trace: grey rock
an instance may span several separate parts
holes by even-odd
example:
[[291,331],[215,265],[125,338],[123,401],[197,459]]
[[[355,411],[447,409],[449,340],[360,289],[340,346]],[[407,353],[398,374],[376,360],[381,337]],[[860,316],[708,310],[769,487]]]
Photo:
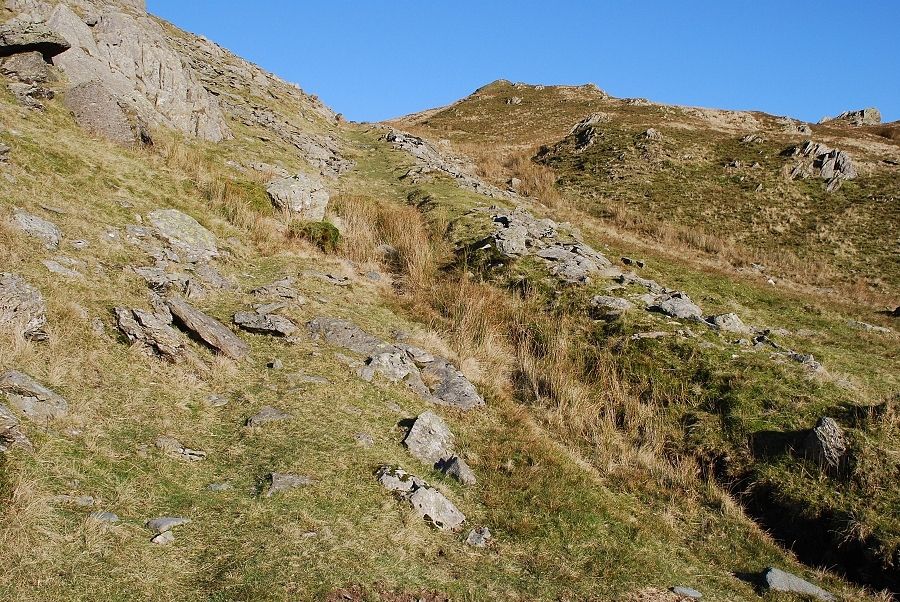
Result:
[[663,137],[662,134],[653,128],[649,128],[643,133],[643,137],[649,140],[657,141],[662,140]]
[[56,393],[40,384],[27,375],[17,371],[11,370],[0,375],[0,389],[6,396],[10,403],[21,411],[31,420],[40,420],[57,419],[66,415],[68,411],[68,402]]
[[657,299],[655,304],[647,308],[651,311],[656,311],[677,319],[701,320],[702,316],[702,309],[691,301],[687,294],[682,292],[676,292]]
[[250,291],[253,295],[267,297],[272,297],[295,300],[303,298],[295,288],[295,280],[291,277],[286,277],[269,284]]
[[360,377],[370,383],[376,374],[380,375],[391,382],[397,383],[402,382],[422,397],[428,397],[430,392],[422,380],[420,372],[415,363],[401,350],[395,349],[395,351],[380,353],[369,358],[359,371]]
[[367,333],[351,322],[343,319],[323,317],[317,317],[308,323],[308,328],[314,336],[323,338],[330,344],[345,348],[360,354],[372,355],[378,351],[390,351],[392,346]]
[[423,362],[420,366],[424,380],[428,382],[431,389],[432,401],[440,404],[447,405],[463,410],[470,410],[485,405],[484,401],[473,384],[458,370],[449,362],[442,358],[436,357],[430,362]]
[[456,455],[454,448],[454,437],[449,428],[442,418],[433,412],[427,411],[418,416],[404,439],[404,444],[413,456],[421,461],[433,466],[443,460],[452,458]]
[[4,405],[0,404],[0,453],[6,453],[11,449],[16,447],[24,449],[28,451],[33,451],[33,446],[31,442],[22,430],[18,418]]
[[145,524],[146,528],[157,534],[161,534],[170,531],[174,528],[191,523],[190,519],[182,517],[162,516],[148,520]]
[[157,545],[169,545],[175,541],[175,537],[173,531],[165,531],[156,535],[151,538],[151,542]]
[[183,335],[170,326],[171,316],[160,316],[144,310],[124,308],[115,308],[118,328],[132,344],[139,344],[156,355],[175,363],[180,362],[190,356],[186,346],[187,342]]
[[813,354],[809,354],[792,351],[787,351],[786,354],[789,359],[801,364],[809,371],[815,373],[821,372],[825,369],[820,362],[816,360]]
[[205,490],[212,492],[219,493],[231,490],[233,488],[231,484],[226,482],[222,482],[218,483],[212,483],[206,486]]
[[44,329],[47,322],[45,312],[45,306],[43,298],[39,291],[16,274],[3,272],[0,276],[0,327],[19,333],[26,338],[36,340],[45,340],[47,335]]
[[279,421],[289,420],[293,418],[293,415],[268,405],[262,408],[259,412],[246,420],[245,425],[249,427],[257,427],[269,423]]
[[226,406],[229,402],[229,398],[216,394],[210,394],[206,396],[206,402],[210,407],[214,408],[218,408]]
[[753,330],[743,323],[741,319],[734,313],[727,313],[709,317],[707,321],[711,326],[717,330],[727,332],[743,334],[749,333]]
[[10,78],[21,82],[33,84],[42,84],[53,78],[50,65],[45,60],[42,54],[36,51],[31,51],[13,55],[0,61],[0,73]]
[[268,362],[267,365],[268,368],[274,370],[279,370],[284,368],[284,362],[279,358],[274,358]]
[[605,316],[617,316],[633,308],[635,305],[626,299],[619,297],[600,295],[596,295],[590,301],[590,307],[598,313]]
[[96,511],[89,514],[90,518],[99,522],[110,524],[114,524],[120,522],[119,516],[114,513],[107,511]]
[[224,325],[213,318],[196,309],[181,299],[170,299],[167,304],[174,317],[188,329],[193,332],[211,347],[219,351],[230,358],[238,360],[245,358],[250,352],[249,346]]
[[245,330],[260,334],[266,334],[285,337],[293,335],[297,331],[297,327],[289,318],[274,314],[263,314],[256,311],[254,312],[239,312],[235,314],[233,320],[236,325]]
[[17,208],[13,210],[13,225],[26,234],[40,240],[45,248],[52,250],[57,249],[60,243],[62,237],[62,233],[56,225],[49,221],[20,209]]
[[312,479],[306,476],[298,475],[290,473],[282,473],[272,472],[267,476],[268,484],[268,488],[266,493],[266,497],[270,497],[276,494],[294,489],[311,485],[313,483]]
[[298,174],[291,177],[277,180],[269,184],[266,190],[273,204],[278,208],[296,214],[303,219],[309,221],[323,221],[330,196],[324,182],[314,177],[304,174]]
[[848,325],[852,328],[869,332],[873,332],[881,334],[889,334],[893,332],[893,330],[886,327],[874,325],[866,322],[854,320],[848,321]]
[[24,21],[12,21],[0,25],[0,56],[8,56],[25,52],[38,52],[48,60],[53,57],[69,49],[70,45],[64,38],[53,31],[45,24],[41,23]]
[[695,589],[684,586],[674,586],[671,591],[678,596],[698,600],[702,598],[703,594]]
[[642,332],[631,335],[630,340],[639,340],[650,339],[650,340],[674,336],[674,333],[670,332],[662,331],[650,331],[648,332]]
[[166,435],[160,435],[155,441],[155,446],[165,453],[189,461],[197,461],[205,459],[207,455],[206,452],[187,448],[179,441],[173,437]]
[[778,569],[769,567],[763,572],[763,580],[767,588],[771,591],[793,593],[812,597],[825,602],[836,602],[837,598],[832,594],[823,589],[808,582],[794,575]]
[[848,446],[845,434],[836,421],[828,417],[821,417],[817,422],[815,427],[810,431],[805,440],[804,447],[806,455],[826,470],[839,471],[845,467],[848,453]]
[[409,473],[398,467],[386,466],[380,467],[376,473],[376,477],[380,484],[390,491],[401,495],[410,494],[415,490],[426,486],[426,483],[420,478]]
[[65,266],[55,260],[42,260],[42,264],[52,273],[62,276],[66,278],[78,280],[83,279],[83,275],[78,271]]
[[450,500],[434,488],[421,487],[413,491],[409,498],[409,502],[418,516],[430,522],[437,528],[441,530],[456,530],[464,523],[465,517]]
[[820,123],[839,121],[845,122],[855,126],[873,125],[877,125],[881,123],[882,117],[880,112],[877,108],[871,107],[862,109],[846,111],[836,117],[830,118],[823,118]]
[[63,103],[80,126],[90,133],[127,146],[139,143],[146,144],[152,143],[148,128],[136,116],[129,113],[126,108],[107,87],[98,81],[93,80],[82,83],[67,90],[63,97]]
[[219,255],[215,236],[191,217],[175,209],[155,210],[148,214],[147,219],[156,229],[162,237],[168,241],[174,251],[180,255],[185,261],[192,263],[205,262],[211,260]]
[[465,541],[467,545],[478,548],[485,548],[489,546],[493,538],[489,528],[485,526],[479,526],[470,531]]
[[462,484],[466,486],[471,486],[476,484],[477,480],[474,472],[463,459],[457,456],[453,456],[448,459],[443,459],[437,463],[436,468],[445,474],[454,478]]

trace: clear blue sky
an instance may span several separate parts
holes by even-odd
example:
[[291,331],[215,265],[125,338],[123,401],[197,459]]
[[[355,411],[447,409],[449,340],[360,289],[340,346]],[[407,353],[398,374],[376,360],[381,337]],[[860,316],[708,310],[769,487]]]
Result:
[[752,0],[648,0],[644,1],[532,0],[147,0],[149,10],[183,28],[203,35],[311,92],[349,119],[372,121],[445,105],[498,78],[542,84],[576,84],[592,82],[616,97],[640,96],[661,102],[711,107],[761,110],[811,121],[852,108],[877,106],[887,121],[900,119],[900,0]]

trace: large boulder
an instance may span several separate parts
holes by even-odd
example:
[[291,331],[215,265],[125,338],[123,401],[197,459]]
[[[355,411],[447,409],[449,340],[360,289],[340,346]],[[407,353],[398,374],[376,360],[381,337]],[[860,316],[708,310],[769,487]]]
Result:
[[18,371],[10,370],[0,375],[0,389],[6,396],[10,403],[20,410],[31,420],[41,421],[63,417],[67,414],[68,404],[66,400],[48,388],[42,385],[27,375]]
[[14,21],[0,25],[0,56],[9,56],[20,53],[33,51],[38,52],[48,60],[53,57],[69,49],[70,45],[66,39],[54,31],[45,24],[25,21]]
[[324,184],[320,179],[304,174],[298,174],[294,176],[273,181],[267,187],[267,192],[272,202],[277,208],[288,211],[307,221],[323,221],[330,196]]
[[164,209],[150,212],[147,217],[150,222],[162,237],[168,241],[173,251],[179,254],[182,260],[192,263],[205,262],[219,255],[215,236],[190,216],[174,209]]
[[11,273],[0,273],[0,328],[11,330],[29,339],[42,340],[48,338],[44,328],[47,322],[45,312],[45,306],[43,298],[39,291],[19,276]]
[[152,141],[149,133],[136,115],[129,113],[120,101],[100,81],[88,81],[73,87],[66,92],[63,99],[64,104],[72,113],[77,123],[88,132],[125,145],[140,143],[148,144]]
[[426,463],[434,465],[442,460],[455,456],[454,447],[454,437],[449,428],[442,418],[433,412],[427,411],[419,415],[413,424],[403,442],[414,457]]

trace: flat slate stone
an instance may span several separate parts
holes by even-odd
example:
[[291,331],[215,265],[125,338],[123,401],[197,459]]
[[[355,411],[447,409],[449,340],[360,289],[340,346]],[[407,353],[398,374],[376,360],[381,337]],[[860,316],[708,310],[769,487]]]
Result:
[[219,255],[215,236],[192,217],[174,209],[164,209],[150,212],[147,217],[150,222],[169,243],[175,252],[191,263],[205,262]]
[[68,402],[63,398],[48,388],[43,386],[27,375],[17,371],[11,370],[0,375],[0,391],[4,392],[10,402],[32,420],[43,420],[60,418],[66,415],[68,410]]
[[162,516],[148,520],[145,524],[146,527],[157,534],[160,534],[169,531],[174,528],[180,526],[190,523],[190,519],[182,517]]
[[239,360],[248,356],[250,350],[248,345],[238,337],[228,328],[220,322],[193,307],[183,300],[178,298],[168,300],[167,305],[172,314],[188,329],[192,331],[210,346],[233,359]]
[[809,596],[825,602],[836,602],[837,598],[832,594],[821,588],[797,576],[778,569],[770,567],[766,569],[763,575],[763,580],[767,588],[772,591],[792,593]]

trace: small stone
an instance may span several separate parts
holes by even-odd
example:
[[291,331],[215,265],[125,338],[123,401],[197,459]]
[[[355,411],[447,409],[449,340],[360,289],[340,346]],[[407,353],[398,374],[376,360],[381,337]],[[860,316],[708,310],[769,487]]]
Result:
[[18,275],[11,273],[0,273],[0,327],[10,328],[29,339],[36,340],[44,340],[48,337],[43,327],[47,324],[45,310],[45,304],[41,293]]
[[381,485],[390,491],[401,494],[407,494],[411,493],[417,489],[426,486],[425,482],[420,478],[409,473],[398,467],[384,465],[380,467],[376,474],[376,477]]
[[121,520],[117,515],[111,512],[105,511],[97,511],[90,514],[89,517],[99,522],[107,523],[112,524],[117,523]]
[[169,545],[175,541],[175,537],[172,531],[165,531],[151,538],[151,542],[158,545]]
[[225,482],[220,483],[212,483],[206,486],[206,490],[212,492],[216,492],[216,493],[228,491],[232,489],[232,484]]
[[371,434],[365,433],[355,433],[354,438],[358,445],[368,448],[374,446],[374,439]]
[[309,477],[305,476],[288,473],[279,473],[273,472],[268,475],[269,486],[265,497],[270,497],[275,494],[280,493],[294,489],[311,485],[314,482]]
[[215,408],[224,407],[229,403],[229,399],[220,395],[216,394],[209,394],[206,398],[206,402],[210,407]]
[[828,417],[822,417],[817,422],[815,427],[809,432],[804,445],[807,456],[817,463],[826,470],[839,471],[845,466],[848,452],[848,447],[845,434],[836,421]]
[[492,540],[492,535],[488,527],[484,526],[474,528],[470,531],[466,539],[466,544],[473,547],[482,548],[488,547]]
[[728,332],[745,334],[751,332],[751,329],[743,323],[739,316],[733,313],[727,313],[710,317],[706,320],[710,325],[717,330]]
[[191,519],[180,517],[162,516],[146,521],[145,526],[156,534],[160,534],[167,532],[176,527],[190,523]]
[[698,600],[702,598],[703,594],[696,590],[688,587],[682,586],[674,586],[671,591],[675,594],[679,596]]
[[475,485],[477,481],[474,473],[465,461],[456,455],[448,459],[440,461],[437,466],[443,473],[453,477],[465,486],[470,486]]
[[259,412],[246,420],[245,425],[249,427],[257,427],[267,423],[286,420],[293,418],[292,414],[283,411],[271,406],[264,406]]
[[11,370],[0,374],[0,389],[6,396],[9,402],[25,414],[29,419],[40,421],[60,418],[66,415],[68,411],[68,402],[56,393],[40,384],[27,375],[17,371]]

